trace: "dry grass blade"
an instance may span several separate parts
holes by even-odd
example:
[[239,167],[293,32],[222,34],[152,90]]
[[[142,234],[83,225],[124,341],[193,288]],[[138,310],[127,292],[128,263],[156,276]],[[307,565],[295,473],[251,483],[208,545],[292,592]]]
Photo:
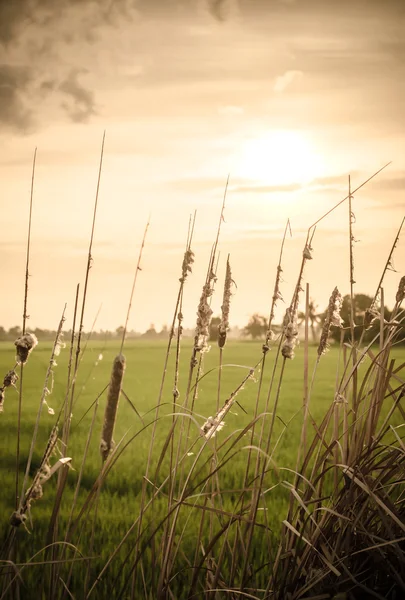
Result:
[[283,524],[296,536],[315,551],[330,570],[335,575],[339,577],[341,572],[333,566],[313,545],[310,541],[305,538],[297,529],[286,520],[283,520]]

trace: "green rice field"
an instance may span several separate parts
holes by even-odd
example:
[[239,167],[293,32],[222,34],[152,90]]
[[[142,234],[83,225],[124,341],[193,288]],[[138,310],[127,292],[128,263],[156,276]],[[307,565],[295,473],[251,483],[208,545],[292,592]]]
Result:
[[[125,345],[126,367],[114,436],[116,443],[127,446],[109,473],[98,496],[97,510],[81,524],[82,530],[73,543],[84,555],[93,554],[92,575],[97,573],[138,515],[141,495],[167,346],[167,342],[129,341]],[[223,404],[238,387],[251,368],[257,367],[253,378],[246,382],[226,418],[224,428],[206,444],[195,471],[202,481],[193,495],[206,493],[203,475],[207,468],[206,459],[218,445],[218,455],[226,462],[219,472],[222,508],[228,511],[236,510],[243,486],[248,452],[256,458],[255,440],[250,431],[243,432],[253,418],[261,373],[258,364],[262,357],[261,342],[229,342],[224,351],[219,403]],[[81,480],[76,514],[91,490],[102,466],[99,447],[106,397],[102,392],[109,382],[112,362],[119,351],[119,342],[94,342],[90,340],[83,355],[76,384],[70,439],[67,455],[72,459],[61,507],[60,527],[67,521],[93,416],[95,421]],[[303,415],[304,352],[302,347],[292,362],[288,360],[280,391],[278,409],[270,449],[273,467],[266,473],[264,485],[268,490],[263,508],[275,543],[279,537],[281,524],[288,506],[288,491],[283,481],[292,481],[299,447]],[[2,538],[6,538],[9,527],[8,521],[14,509],[18,394],[16,389],[8,389],[1,419],[0,458],[0,513]],[[24,472],[45,377],[53,344],[40,341],[25,366],[21,433],[20,484]],[[189,451],[183,460],[184,473],[190,468],[204,441],[200,428],[207,418],[217,412],[219,348],[215,345],[205,354],[197,395],[188,435]],[[159,418],[156,424],[154,450],[149,468],[150,479],[146,485],[147,494],[163,481],[168,472],[169,449],[163,447],[173,419],[173,393],[174,351],[172,351],[168,365]],[[50,410],[43,408],[31,469],[31,477],[37,470],[51,430],[66,395],[69,348],[68,343],[57,358],[47,400]],[[20,551],[29,560],[29,548],[46,547],[50,516],[54,504],[57,475],[44,484],[44,497],[33,503],[30,518],[17,532]],[[310,397],[310,413],[318,424],[334,400],[335,381],[342,375],[342,356],[336,347],[320,358]],[[263,415],[277,348],[267,354],[255,436],[263,423],[264,431],[268,430],[276,389],[274,383],[267,413]],[[195,552],[195,540],[200,523],[195,513],[184,508],[180,520],[183,524],[182,553]],[[192,345],[191,340],[186,340],[181,347],[179,398],[181,404],[186,386]],[[144,519],[149,528],[158,524],[167,510],[167,500],[164,492],[155,500],[152,513]],[[0,368],[5,374],[14,364],[14,345],[3,342],[0,346]],[[317,358],[316,347],[309,347],[309,381]],[[108,577],[124,577],[116,559],[109,568]],[[261,560],[271,539],[262,539],[255,549]],[[405,359],[404,347],[390,351],[399,365]],[[235,439],[240,435],[231,452],[221,451],[221,442]],[[94,538],[89,546],[92,519],[95,519]],[[153,576],[145,566],[146,580]],[[371,361],[366,357],[360,371]],[[159,464],[156,480],[152,480]],[[274,381],[278,383],[278,369]],[[309,438],[314,434],[310,427]]]

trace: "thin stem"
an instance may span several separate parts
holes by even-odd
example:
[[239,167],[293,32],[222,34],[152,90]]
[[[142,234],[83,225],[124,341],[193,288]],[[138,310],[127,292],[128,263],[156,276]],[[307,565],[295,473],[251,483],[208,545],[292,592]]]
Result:
[[[386,168],[390,165],[392,161],[390,161],[386,164],[364,181],[356,188],[350,194],[354,194],[358,191],[368,183]],[[309,230],[313,229],[316,225],[332,212],[344,202],[349,199],[349,195],[345,197],[335,205],[310,226]]]
[[305,330],[304,353],[304,382],[303,403],[304,413],[303,436],[303,451],[305,456],[306,451],[307,435],[307,421],[309,396],[308,391],[308,374],[309,352],[309,283],[306,283],[306,299],[305,322]]
[[[354,214],[352,210],[352,204],[353,196],[351,190],[351,179],[349,174],[348,185],[349,183],[349,206],[348,204],[349,212],[349,244],[350,278],[350,323],[351,343],[352,347],[351,351],[353,368],[357,361],[357,354],[355,346],[355,311],[354,288],[354,266],[353,245],[354,241],[353,228]],[[352,403],[354,414],[355,416],[357,412],[357,372],[356,369],[353,373],[352,384]]]
[[[30,196],[29,219],[28,226],[27,247],[26,256],[25,279],[24,301],[23,314],[22,333],[24,336],[26,329],[26,322],[28,318],[27,311],[28,290],[29,268],[30,255],[31,237],[32,211],[35,173],[37,148],[35,148],[33,160],[32,171]],[[15,507],[18,508],[19,502],[19,474],[20,452],[21,423],[22,411],[23,385],[23,378],[24,366],[21,362],[18,408],[17,427],[16,465],[15,484]]]
[[[147,480],[148,480],[155,440],[157,424],[160,410],[169,357],[172,343],[175,333],[175,329],[176,317],[179,320],[177,337],[176,366],[174,388],[174,397],[178,392],[177,386],[179,373],[179,362],[182,319],[182,304],[184,287],[187,275],[187,266],[185,263],[187,253],[191,252],[191,248],[196,218],[196,212],[195,210],[193,220],[190,216],[186,245],[185,254],[183,261],[182,275],[180,278],[180,283],[168,341],[158,399],[155,411],[155,417],[153,421],[152,432],[149,447],[145,473],[142,482],[141,504],[139,513],[138,532],[139,537],[143,523],[143,516],[145,509]],[[172,437],[170,451],[170,465],[172,464],[173,456],[173,439]],[[136,580],[136,573],[134,570],[132,588],[135,589]],[[169,485],[169,496],[172,492],[172,488],[173,482],[170,478]],[[134,554],[138,555],[138,546],[136,545]],[[173,432],[176,419],[173,415]],[[175,410],[175,403],[173,407]]]
[[129,301],[125,323],[123,332],[122,337],[120,349],[120,354],[122,354],[124,344],[127,331],[127,329],[133,298],[138,273],[141,269],[140,265],[141,261],[147,233],[150,223],[150,217],[147,223],[145,229],[139,253],[137,265],[135,273]]
[[63,456],[66,456],[71,423],[72,407],[72,396],[69,404],[69,394],[71,383],[71,374],[73,358],[73,353],[75,332],[80,284],[77,284],[76,291],[74,310],[70,345],[68,369],[67,386],[64,404],[64,419],[62,441],[62,448]]
[[399,228],[396,236],[392,246],[384,268],[375,294],[371,305],[372,307],[375,303],[381,287],[387,270],[391,267],[392,269],[392,257],[395,250],[405,221],[405,217],[404,217]]
[[[218,225],[217,233],[215,241],[213,248],[212,255],[211,270],[214,267],[215,261],[216,252],[219,240],[220,233],[222,222],[224,222],[224,213],[228,187],[229,183],[230,175],[228,174],[223,197],[223,201],[221,209],[220,217]],[[207,275],[207,282],[210,275],[210,270]]]
[[93,214],[93,218],[88,252],[88,256],[85,275],[85,280],[82,304],[76,351],[75,362],[74,375],[72,387],[72,396],[73,398],[75,384],[81,347],[81,339],[83,330],[84,316],[87,293],[89,274],[91,268],[92,258],[92,248],[94,235],[98,201],[102,168],[104,151],[105,137],[106,133],[104,130],[102,141],[98,174],[96,193]]
[[31,185],[30,198],[29,221],[28,227],[27,248],[26,258],[25,279],[24,309],[23,314],[23,321],[22,332],[24,336],[26,329],[26,322],[29,317],[27,314],[28,285],[29,271],[30,249],[31,233],[32,213],[33,199],[34,183],[36,162],[37,148],[35,148],[33,160],[32,172]]

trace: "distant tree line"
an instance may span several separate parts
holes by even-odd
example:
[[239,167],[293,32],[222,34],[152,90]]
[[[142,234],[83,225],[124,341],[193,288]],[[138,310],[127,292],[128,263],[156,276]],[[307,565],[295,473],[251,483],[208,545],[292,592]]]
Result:
[[[369,343],[378,335],[380,326],[378,318],[373,323],[363,334],[363,323],[366,312],[370,307],[373,299],[365,294],[354,294],[354,300],[355,316],[354,320],[355,326],[355,341],[359,340],[362,333],[364,343]],[[240,330],[236,327],[230,331],[234,337],[242,337],[254,339],[264,339],[268,326],[268,318],[255,312],[251,317],[244,328]],[[308,319],[312,342],[317,343],[327,310],[319,312],[315,302],[311,300],[309,304]],[[131,339],[143,338],[150,339],[165,339],[169,337],[169,329],[167,325],[163,325],[159,332],[153,323],[143,334],[133,330],[127,331],[126,338]],[[343,321],[344,341],[350,340],[350,296],[346,295],[343,300],[342,308],[340,314]],[[108,340],[122,338],[124,327],[119,325],[115,331],[103,330],[91,332],[91,338],[95,340]],[[14,326],[7,330],[0,325],[0,341],[15,341],[22,333],[20,326]],[[39,340],[54,340],[56,336],[56,330],[35,328],[28,330],[36,335]],[[210,327],[210,340],[214,343],[218,338],[218,328],[221,318],[213,316]],[[340,341],[341,328],[332,327],[331,338],[336,341]],[[302,311],[298,313],[298,326],[303,330],[306,315]],[[195,329],[186,329],[182,332],[184,337],[192,337]],[[276,334],[282,331],[282,324],[273,324],[272,329]],[[384,311],[384,320],[389,321],[391,311],[385,306]],[[65,341],[71,337],[71,330],[64,330]],[[374,307],[379,311],[380,307]]]
[[[363,332],[363,324],[366,312],[370,307],[373,301],[372,297],[365,294],[354,294],[354,325],[355,323],[354,336],[357,342],[363,334],[363,342],[367,344],[373,341],[379,333],[380,323],[378,318],[374,320],[370,327]],[[241,332],[243,337],[248,337],[254,340],[264,338],[268,328],[268,318],[255,312],[250,318],[248,322]],[[310,333],[310,338],[313,343],[318,343],[320,332],[326,316],[327,310],[322,311],[318,311],[318,307],[315,302],[310,300],[308,310],[308,321]],[[350,324],[351,304],[350,295],[346,295],[343,299],[342,307],[340,313],[343,323],[342,329],[332,326],[330,338],[338,342],[340,341],[341,332],[343,329],[345,342],[351,340]],[[211,322],[210,337],[211,341],[217,340],[218,336],[218,326],[220,321],[220,317],[214,317]],[[306,316],[305,312],[298,312],[298,325],[302,332],[304,327]],[[276,334],[282,331],[282,324],[273,324],[272,329]],[[384,307],[384,318],[388,323],[391,311],[386,307]],[[381,308],[377,305],[375,308],[379,313]]]
[[[155,339],[167,338],[170,334],[167,326],[164,324],[159,332],[152,323],[149,328],[143,333],[132,330],[126,332],[126,339],[146,338],[150,339],[157,338]],[[106,330],[91,331],[91,338],[94,340],[108,340],[121,338],[125,327],[121,326],[114,331]],[[12,327],[7,330],[0,325],[0,341],[15,341],[22,333],[21,327],[17,326]],[[27,327],[28,331],[35,334],[39,340],[53,341],[55,339],[57,332],[56,330],[37,328],[31,328]],[[69,330],[62,331],[66,342],[71,336],[72,332],[70,328]],[[90,332],[84,332],[84,335],[88,335]]]

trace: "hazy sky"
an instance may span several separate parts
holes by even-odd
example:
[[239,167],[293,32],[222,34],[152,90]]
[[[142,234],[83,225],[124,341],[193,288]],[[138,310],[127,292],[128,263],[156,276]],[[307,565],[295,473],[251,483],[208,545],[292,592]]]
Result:
[[[307,228],[346,194],[350,172],[354,188],[389,160],[393,164],[354,198],[356,291],[373,294],[405,208],[405,2],[401,0],[159,0],[0,0],[0,146],[1,266],[3,289],[0,299],[0,324],[7,327],[21,323],[29,198],[33,151],[38,148],[34,196],[28,313],[31,326],[56,328],[65,301],[70,325],[75,287],[84,277],[103,129],[107,130],[85,324],[88,329],[102,304],[96,328],[114,328],[123,323],[142,235],[149,213],[151,221],[129,327],[142,331],[152,322],[158,327],[170,321],[175,300],[190,213],[198,209],[194,240],[195,266],[187,284],[184,313],[186,326],[194,326],[195,313],[218,220],[227,174],[231,177],[221,238],[218,292],[212,301],[215,314],[220,310],[225,261],[229,252],[237,289],[232,306],[231,323],[243,326],[254,311],[268,314],[281,239],[287,217],[291,220],[293,237],[286,242],[282,291],[288,304],[295,284]],[[319,225],[314,240],[314,258],[304,274],[312,296],[324,309],[334,285],[348,293],[348,216],[346,203]],[[387,302],[391,306],[398,282],[405,271],[405,233],[396,250],[394,265],[398,273],[388,272],[385,285]]]

